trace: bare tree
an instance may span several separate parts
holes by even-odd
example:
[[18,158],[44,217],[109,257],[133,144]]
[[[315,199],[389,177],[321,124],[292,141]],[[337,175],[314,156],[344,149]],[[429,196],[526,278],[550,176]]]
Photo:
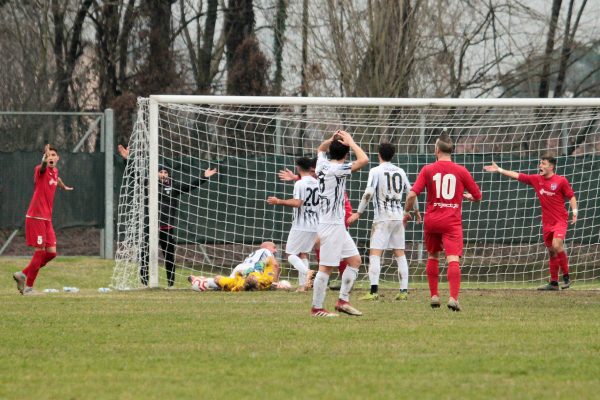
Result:
[[543,98],[548,97],[550,84],[549,83],[551,70],[550,70],[552,62],[552,56],[554,49],[555,37],[562,0],[553,0],[551,17],[548,31],[546,39],[546,45],[544,54],[544,58],[540,80],[538,93],[538,97]]

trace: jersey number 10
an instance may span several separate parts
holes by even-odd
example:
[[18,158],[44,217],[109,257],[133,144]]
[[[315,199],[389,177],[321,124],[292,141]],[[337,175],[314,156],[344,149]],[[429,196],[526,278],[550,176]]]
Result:
[[456,189],[456,179],[455,175],[451,174],[447,174],[443,176],[440,172],[432,176],[436,186],[436,198],[440,198],[440,196],[446,200],[450,200],[454,198]]

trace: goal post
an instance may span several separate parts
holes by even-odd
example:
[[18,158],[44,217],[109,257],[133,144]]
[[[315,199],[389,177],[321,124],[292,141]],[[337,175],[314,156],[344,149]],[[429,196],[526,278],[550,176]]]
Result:
[[[356,210],[366,184],[368,169],[377,165],[377,146],[385,140],[394,143],[398,151],[393,161],[405,170],[412,184],[423,165],[434,161],[433,144],[439,133],[446,129],[455,143],[454,159],[468,168],[485,195],[482,204],[463,203],[465,253],[461,263],[465,283],[478,287],[494,283],[510,287],[533,285],[547,279],[547,256],[543,243],[538,201],[532,188],[497,174],[483,172],[483,165],[495,161],[507,169],[535,174],[541,153],[551,152],[558,158],[557,173],[567,176],[574,188],[579,202],[579,222],[569,228],[566,242],[574,279],[587,285],[598,281],[600,260],[598,230],[600,218],[595,209],[599,194],[600,152],[600,99],[405,99],[204,96],[158,95],[139,100],[138,115],[129,146],[130,154],[120,194],[117,226],[118,246],[112,286],[121,289],[141,288],[140,270],[144,264],[148,270],[148,287],[162,286],[165,282],[164,257],[161,241],[165,234],[159,201],[158,166],[165,164],[170,170],[171,184],[186,189],[178,192],[174,224],[170,229],[175,245],[176,283],[184,287],[187,275],[227,274],[254,248],[264,240],[273,240],[279,246],[284,278],[295,278],[283,252],[292,217],[291,209],[266,204],[267,196],[292,197],[293,184],[280,182],[275,173],[284,168],[294,169],[294,160],[300,156],[314,157],[319,143],[338,128],[348,130],[371,158],[369,166],[351,177],[348,186],[350,200]],[[407,228],[407,254],[413,281],[425,281],[422,226],[409,224]],[[367,266],[372,210],[371,206],[351,231]],[[382,280],[398,280],[392,256],[386,252],[382,261]],[[218,169],[217,175],[197,185],[202,172],[209,167]],[[315,269],[315,258],[311,255],[311,268]],[[363,266],[360,278],[367,276]]]

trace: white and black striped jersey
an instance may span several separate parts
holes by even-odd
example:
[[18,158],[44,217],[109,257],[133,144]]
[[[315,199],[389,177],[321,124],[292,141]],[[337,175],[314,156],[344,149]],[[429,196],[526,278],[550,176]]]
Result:
[[374,222],[393,220],[403,220],[403,213],[402,198],[404,193],[408,193],[411,189],[411,185],[404,170],[388,162],[385,162],[370,170],[368,179],[367,186],[374,189],[372,201],[374,208]]
[[346,163],[340,164],[330,162],[324,152],[319,152],[317,162],[316,171],[319,187],[319,222],[323,224],[339,224],[344,225],[345,216],[344,199],[344,193],[346,189],[346,181],[351,172],[352,163]]
[[293,198],[298,199],[303,201],[301,207],[297,208],[293,208],[293,218],[292,229],[310,232],[316,232],[318,224],[318,213],[319,195],[318,182],[313,176],[305,176],[295,183],[294,187]]
[[243,262],[243,264],[253,265],[259,262],[261,262],[266,261],[268,257],[273,257],[273,255],[269,250],[265,249],[258,249],[250,254]]

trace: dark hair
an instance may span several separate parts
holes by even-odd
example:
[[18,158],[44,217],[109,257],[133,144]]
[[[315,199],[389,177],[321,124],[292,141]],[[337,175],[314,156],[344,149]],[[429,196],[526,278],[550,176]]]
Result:
[[53,151],[57,153],[58,155],[58,151],[57,148],[56,148],[53,146],[49,146],[48,149],[49,151]]
[[556,164],[557,162],[555,157],[549,154],[546,154],[541,157],[541,160],[545,160],[554,167],[552,168],[555,169],[556,169]]
[[164,170],[168,173],[170,174],[170,170],[166,165],[160,164],[158,166],[158,170],[159,172],[163,170]]
[[310,171],[310,170],[312,166],[312,160],[307,157],[301,157],[296,160],[296,166],[300,168],[302,171],[306,172]]
[[349,146],[344,145],[339,139],[334,139],[331,144],[329,150],[330,158],[334,160],[340,160],[344,159],[344,157],[348,155],[350,149]]
[[310,166],[311,168],[315,168],[316,170],[317,161],[317,157],[315,157],[310,160],[311,162]]
[[378,153],[382,160],[387,162],[388,161],[392,160],[395,154],[395,146],[392,144],[388,142],[384,143],[381,143],[379,147]]
[[453,143],[449,135],[445,133],[442,133],[437,140],[436,145],[440,151],[444,153],[451,154],[453,150]]

